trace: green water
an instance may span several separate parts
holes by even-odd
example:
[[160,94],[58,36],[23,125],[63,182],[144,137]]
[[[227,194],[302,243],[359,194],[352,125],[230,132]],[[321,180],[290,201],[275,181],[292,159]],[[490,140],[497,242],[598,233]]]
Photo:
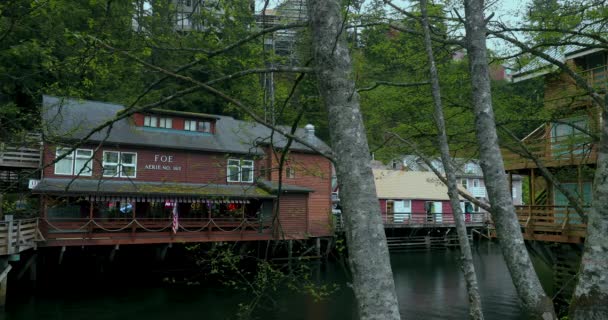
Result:
[[[34,294],[9,296],[9,306],[0,319],[20,320],[25,319],[65,320],[78,319],[96,320],[115,319],[177,320],[182,319],[234,319],[240,303],[247,302],[251,295],[232,291],[220,286],[213,287],[197,286],[170,286],[159,283],[154,285],[122,281],[90,281],[81,273],[73,272],[75,279],[64,286],[38,288]],[[433,251],[425,252],[393,253],[391,258],[401,313],[405,319],[467,319],[467,300],[464,281],[457,263],[458,253],[454,251]],[[343,269],[337,263],[328,263],[321,268],[317,276],[319,281],[340,284],[340,289],[326,301],[317,302],[304,294],[285,291],[266,300],[255,314],[257,319],[276,319],[315,320],[330,319],[335,320],[356,318],[353,295],[348,285],[348,279]],[[486,319],[497,320],[523,319],[514,287],[497,245],[482,244],[474,249],[474,253]]]

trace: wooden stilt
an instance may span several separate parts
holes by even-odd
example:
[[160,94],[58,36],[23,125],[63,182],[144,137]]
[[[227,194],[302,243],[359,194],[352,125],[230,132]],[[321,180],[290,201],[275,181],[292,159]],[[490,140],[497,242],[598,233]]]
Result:
[[535,190],[535,186],[536,182],[535,171],[533,167],[531,170],[531,172],[529,186],[530,199],[530,203],[532,206],[536,205],[535,200],[536,202],[535,195],[536,195]]
[[8,258],[6,257],[1,257],[0,260],[0,271],[1,269],[0,278],[0,307],[5,307],[6,303],[6,299],[8,280],[8,274],[12,268],[10,264],[8,264]]
[[292,259],[293,241],[294,240],[288,240],[288,266],[290,274],[292,270],[291,258]]
[[116,254],[117,253],[115,252],[119,250],[119,246],[117,243],[114,248],[112,250],[109,257],[109,261],[112,262],[113,262]]
[[58,263],[60,266],[63,260],[64,254],[66,250],[66,246],[62,246],[60,252],[58,262]]

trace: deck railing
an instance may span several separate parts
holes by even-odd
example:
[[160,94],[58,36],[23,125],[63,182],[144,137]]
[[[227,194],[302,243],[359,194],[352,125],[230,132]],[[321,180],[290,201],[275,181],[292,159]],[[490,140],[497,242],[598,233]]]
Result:
[[[449,213],[438,214],[434,213],[429,214],[425,213],[382,213],[383,223],[386,225],[454,225],[455,222],[453,214]],[[487,213],[470,213],[465,215],[465,224],[483,224],[489,221],[489,217]]]
[[535,205],[533,206],[517,206],[516,211],[519,221],[525,234],[530,235],[543,235],[543,234],[555,236],[572,237],[576,237],[585,238],[587,225],[573,207],[567,206],[555,206]]
[[[545,91],[545,107],[551,108],[570,107],[574,108],[590,104],[591,100],[590,96],[585,89],[578,86],[573,80],[561,78],[558,82],[553,83]],[[594,68],[577,72],[581,76],[588,81],[586,82],[597,91],[601,91],[606,89],[608,85],[608,66],[605,65]]]
[[[556,137],[545,137],[541,138],[527,139],[524,143],[531,155],[541,161],[546,167],[583,164],[596,163],[597,159],[597,149],[595,145],[591,143],[591,139],[587,136],[579,135],[580,136]],[[530,168],[537,168],[535,162],[530,158],[503,148],[502,150],[504,163],[507,170]],[[513,148],[518,149],[518,145]]]
[[594,89],[599,90],[603,89],[605,90],[608,84],[608,66],[602,66],[583,71],[580,73],[588,82]]
[[153,233],[173,233],[177,234],[194,233],[242,233],[246,232],[265,233],[271,233],[271,222],[252,218],[226,218],[215,217],[211,218],[179,218],[176,226],[173,218],[164,218],[160,219],[148,218],[119,218],[111,219],[97,218],[93,219],[83,218],[63,218],[41,219],[41,226],[47,239],[52,240],[58,238],[65,238],[65,235],[70,234],[75,238],[86,239],[90,234],[101,233],[126,233],[130,234]]
[[36,241],[40,240],[38,226],[39,221],[36,217],[32,219],[24,219],[0,221],[0,255],[5,255],[16,254],[22,251],[36,247]]
[[13,142],[0,142],[0,166],[26,168],[38,168],[41,163],[41,138],[39,134],[28,134],[20,140],[23,141]]

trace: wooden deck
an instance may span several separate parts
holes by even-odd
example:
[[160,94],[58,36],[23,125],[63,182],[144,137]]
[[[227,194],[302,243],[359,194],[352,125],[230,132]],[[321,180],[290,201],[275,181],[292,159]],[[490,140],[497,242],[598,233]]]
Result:
[[[525,240],[530,240],[548,242],[570,243],[579,244],[583,243],[586,236],[586,232],[587,226],[573,208],[565,206],[538,206],[516,206],[516,213],[522,228],[522,232]],[[496,237],[495,229],[490,231],[491,236]]]
[[36,247],[37,241],[41,240],[38,230],[38,219],[34,218],[35,219],[24,219],[9,221],[4,221],[0,222],[0,255],[6,255],[17,254],[23,251]]
[[0,141],[0,167],[21,168],[39,168],[41,163],[41,144],[39,137],[33,136],[34,141],[23,144],[8,144]]
[[586,232],[587,226],[573,208],[565,206],[518,206],[516,209],[517,215],[522,228],[523,235],[526,240],[532,240],[552,242],[573,243],[583,243],[586,236]]
[[[422,213],[400,214],[388,213],[390,214],[383,214],[383,222],[385,228],[427,228],[450,227],[455,227],[454,215],[450,214],[430,214]],[[475,227],[481,227],[487,225],[489,219],[487,214],[482,213],[465,214],[465,222],[466,226]]]
[[[180,218],[176,232],[172,231],[174,227],[173,220],[169,218],[165,219],[128,218],[122,219],[40,219],[41,232],[45,237],[45,242],[39,245],[44,246],[108,245],[125,244],[142,244],[186,242],[252,241],[257,240],[271,240],[279,237],[278,230],[273,230],[271,222],[265,222],[254,219],[238,219],[224,218],[196,219]],[[286,238],[294,239],[287,234]]]
[[[595,164],[597,161],[597,149],[596,145],[590,143],[588,138],[581,137],[576,139],[555,139],[560,137],[554,137],[553,139],[547,138],[528,139],[524,143],[532,155],[542,162],[546,168],[586,164]],[[539,166],[531,159],[503,148],[502,152],[506,171],[524,169],[536,168]],[[517,150],[517,145],[513,147]]]

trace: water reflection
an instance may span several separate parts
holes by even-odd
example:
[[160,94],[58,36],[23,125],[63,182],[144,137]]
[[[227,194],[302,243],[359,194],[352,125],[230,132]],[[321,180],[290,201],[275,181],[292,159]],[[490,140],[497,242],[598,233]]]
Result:
[[[99,320],[143,319],[147,320],[212,319],[224,319],[235,318],[238,304],[250,299],[249,295],[231,291],[221,287],[177,287],[133,285],[124,282],[91,284],[84,281],[76,281],[63,290],[39,289],[34,296],[10,297],[8,311],[0,315],[0,319],[21,320],[25,319],[66,320],[78,319]],[[457,260],[459,256],[457,251],[444,251],[393,253],[391,257],[401,314],[408,319],[467,319],[468,307],[465,284]],[[264,305],[255,315],[259,319],[330,320],[348,320],[357,318],[352,291],[347,286],[348,278],[338,263],[330,263],[322,267],[318,276],[320,281],[328,283],[338,283],[342,288],[327,301],[319,302],[304,294],[286,291],[274,298],[272,303]],[[523,319],[514,287],[497,245],[482,245],[474,249],[474,260],[477,270],[485,315],[488,320],[508,320]]]

